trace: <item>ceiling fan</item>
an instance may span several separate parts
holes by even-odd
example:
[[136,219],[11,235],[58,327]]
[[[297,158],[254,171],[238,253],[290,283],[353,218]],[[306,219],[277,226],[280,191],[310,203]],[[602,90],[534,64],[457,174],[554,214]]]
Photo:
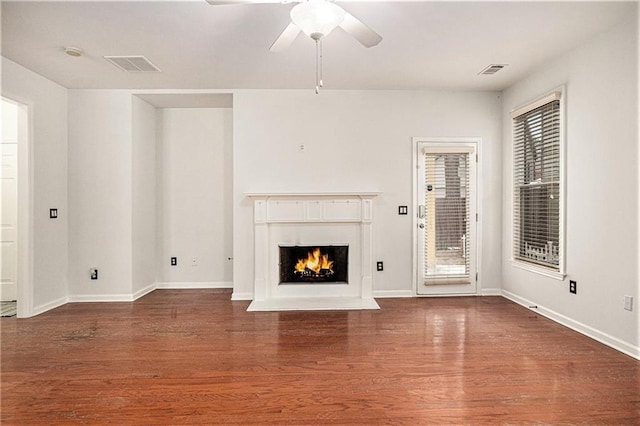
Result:
[[290,11],[291,22],[270,47],[271,51],[275,52],[283,50],[290,46],[301,31],[314,40],[318,40],[327,35],[338,26],[357,40],[367,48],[375,46],[380,43],[382,37],[358,19],[330,0],[282,0],[205,0],[212,5],[254,4],[277,3],[285,4],[295,2],[299,3]]
[[270,51],[277,52],[284,50],[292,44],[299,34],[303,32],[316,42],[316,93],[319,93],[319,88],[323,86],[321,74],[322,66],[322,56],[321,43],[323,38],[333,31],[336,27],[340,27],[367,48],[375,46],[380,43],[382,37],[358,19],[330,0],[212,0],[205,0],[212,5],[253,4],[276,3],[285,3],[298,2],[290,11],[291,21],[270,47]]

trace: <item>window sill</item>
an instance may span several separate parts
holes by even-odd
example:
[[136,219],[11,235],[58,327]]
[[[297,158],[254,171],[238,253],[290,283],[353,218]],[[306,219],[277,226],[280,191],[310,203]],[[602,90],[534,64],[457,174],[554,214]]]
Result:
[[561,281],[565,279],[566,273],[554,271],[544,267],[534,265],[524,262],[512,259],[511,260],[511,264],[515,267],[521,269],[541,275]]

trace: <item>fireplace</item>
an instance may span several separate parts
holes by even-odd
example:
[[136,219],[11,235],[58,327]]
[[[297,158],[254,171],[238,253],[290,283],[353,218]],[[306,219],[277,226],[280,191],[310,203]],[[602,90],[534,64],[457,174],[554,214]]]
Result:
[[380,309],[373,297],[373,199],[379,194],[375,192],[346,192],[342,193],[247,193],[254,202],[254,226],[253,230],[254,250],[254,285],[253,300],[247,311]]
[[337,283],[344,284],[348,283],[348,245],[341,246],[279,246],[279,272],[280,280],[279,284],[316,284]]

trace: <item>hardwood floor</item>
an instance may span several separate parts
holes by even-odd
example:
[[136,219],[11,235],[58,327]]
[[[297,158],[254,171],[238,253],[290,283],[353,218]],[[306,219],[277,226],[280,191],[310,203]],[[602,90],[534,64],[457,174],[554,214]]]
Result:
[[585,424],[640,424],[640,362],[498,297],[395,299],[378,299],[381,311],[246,313],[247,302],[231,302],[229,290],[158,290],[132,303],[72,303],[31,319],[1,318],[1,380],[2,424],[226,424]]

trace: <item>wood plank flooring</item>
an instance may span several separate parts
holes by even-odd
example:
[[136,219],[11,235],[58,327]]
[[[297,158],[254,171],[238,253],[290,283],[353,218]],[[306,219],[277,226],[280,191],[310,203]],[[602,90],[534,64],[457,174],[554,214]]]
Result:
[[247,313],[248,302],[231,302],[229,290],[158,290],[132,303],[74,303],[30,319],[1,318],[1,424],[367,424],[640,424],[640,362],[499,297],[398,299],[378,299],[380,311]]

